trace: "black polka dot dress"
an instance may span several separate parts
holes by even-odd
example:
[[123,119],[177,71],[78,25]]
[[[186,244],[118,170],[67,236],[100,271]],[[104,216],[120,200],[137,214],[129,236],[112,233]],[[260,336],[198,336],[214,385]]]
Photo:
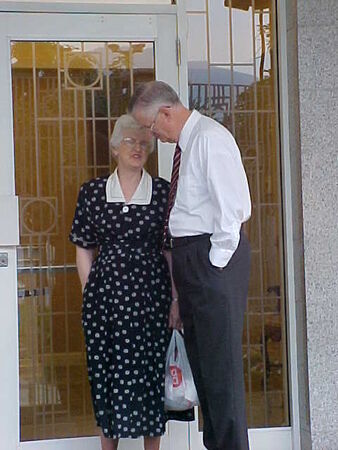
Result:
[[[106,188],[107,178],[97,178],[81,185],[70,237],[73,243],[83,248],[98,248],[98,254],[93,263],[83,294],[82,320],[86,343],[88,372],[96,421],[107,438],[135,438],[141,436],[158,436],[163,434],[168,417],[164,410],[164,378],[165,356],[171,334],[168,328],[168,317],[171,299],[170,281],[167,264],[160,249],[170,183],[160,178],[153,178],[151,201],[146,205],[106,202]],[[179,418],[190,420],[189,416]]]

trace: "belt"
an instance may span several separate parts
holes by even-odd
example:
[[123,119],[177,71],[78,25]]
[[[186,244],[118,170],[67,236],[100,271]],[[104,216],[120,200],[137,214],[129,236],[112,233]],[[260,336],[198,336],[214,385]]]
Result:
[[196,235],[192,236],[172,237],[168,237],[168,245],[170,249],[190,244],[199,241],[203,240],[210,239],[210,234],[205,233],[205,234]]

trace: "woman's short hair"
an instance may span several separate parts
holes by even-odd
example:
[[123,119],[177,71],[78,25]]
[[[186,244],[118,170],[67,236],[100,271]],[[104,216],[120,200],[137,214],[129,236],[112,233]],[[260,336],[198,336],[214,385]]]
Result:
[[129,102],[128,111],[131,115],[135,108],[139,108],[146,109],[152,112],[153,114],[157,112],[161,106],[170,106],[181,103],[179,98],[177,94],[173,88],[166,83],[162,81],[153,81],[141,84],[136,90]]
[[[138,130],[142,131],[147,130],[143,126],[138,123],[130,114],[124,114],[119,117],[116,122],[112,133],[110,139],[110,149],[118,148],[121,143],[122,139],[125,137],[124,132],[126,130]],[[155,141],[154,137],[151,137],[149,144],[149,154],[154,150],[154,145]]]

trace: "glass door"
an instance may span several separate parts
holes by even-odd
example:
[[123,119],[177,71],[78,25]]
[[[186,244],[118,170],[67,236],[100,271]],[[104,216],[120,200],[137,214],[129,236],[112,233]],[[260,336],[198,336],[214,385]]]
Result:
[[187,4],[188,38],[187,43],[189,105],[217,121],[232,132],[240,148],[250,187],[253,206],[252,217],[244,226],[250,241],[252,252],[251,272],[243,339],[243,357],[246,394],[247,416],[251,449],[268,450],[286,450],[292,448],[291,435],[291,425],[294,421],[292,407],[288,402],[293,389],[287,374],[292,361],[288,361],[287,322],[287,309],[288,295],[285,282],[284,265],[285,248],[283,228],[283,209],[281,187],[279,111],[279,97],[278,84],[279,72],[277,56],[278,43],[276,2],[272,0],[189,0]]
[[[2,150],[1,159],[9,165],[14,177],[7,176],[6,190],[9,198],[19,197],[19,242],[15,252],[10,246],[12,266],[7,269],[11,287],[5,300],[5,314],[13,326],[7,339],[15,342],[18,335],[17,349],[10,357],[12,364],[10,409],[16,401],[13,413],[14,422],[5,430],[6,448],[51,449],[99,448],[98,430],[94,421],[86,369],[85,351],[81,326],[81,292],[75,264],[75,248],[67,241],[80,184],[86,180],[112,172],[114,165],[109,150],[109,139],[117,118],[125,112],[129,98],[139,83],[159,78],[178,88],[178,69],[176,63],[176,15],[120,15],[6,14],[1,17],[1,47],[8,60],[1,70],[1,91],[7,91],[7,108],[2,112],[12,119],[12,128],[7,134],[7,145]],[[169,176],[168,159],[162,159],[162,146],[150,158],[147,169],[153,175]],[[188,434],[183,432],[181,441],[173,425],[163,440],[163,448],[168,449],[175,433],[175,449],[185,448]],[[121,444],[122,449],[141,448],[141,442],[129,441]],[[16,227],[16,217],[8,222],[7,227]],[[6,416],[6,403],[1,403],[2,417]],[[2,352],[1,359],[9,356]]]

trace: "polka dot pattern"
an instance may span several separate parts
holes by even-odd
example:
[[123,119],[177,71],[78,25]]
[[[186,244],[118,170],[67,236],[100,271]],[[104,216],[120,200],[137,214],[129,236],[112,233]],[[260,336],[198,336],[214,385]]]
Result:
[[165,356],[170,337],[168,326],[168,317],[171,298],[170,293],[170,281],[167,264],[160,250],[163,225],[166,211],[169,185],[165,180],[158,178],[153,179],[152,202],[148,205],[128,205],[106,202],[105,189],[107,178],[96,178],[81,186],[70,237],[73,243],[84,248],[98,248],[98,255],[93,264],[83,295],[82,321],[84,330],[87,354],[88,373],[97,424],[101,427],[106,437],[117,438],[135,438],[141,436],[158,436],[164,434],[167,417],[164,408],[164,378]]

